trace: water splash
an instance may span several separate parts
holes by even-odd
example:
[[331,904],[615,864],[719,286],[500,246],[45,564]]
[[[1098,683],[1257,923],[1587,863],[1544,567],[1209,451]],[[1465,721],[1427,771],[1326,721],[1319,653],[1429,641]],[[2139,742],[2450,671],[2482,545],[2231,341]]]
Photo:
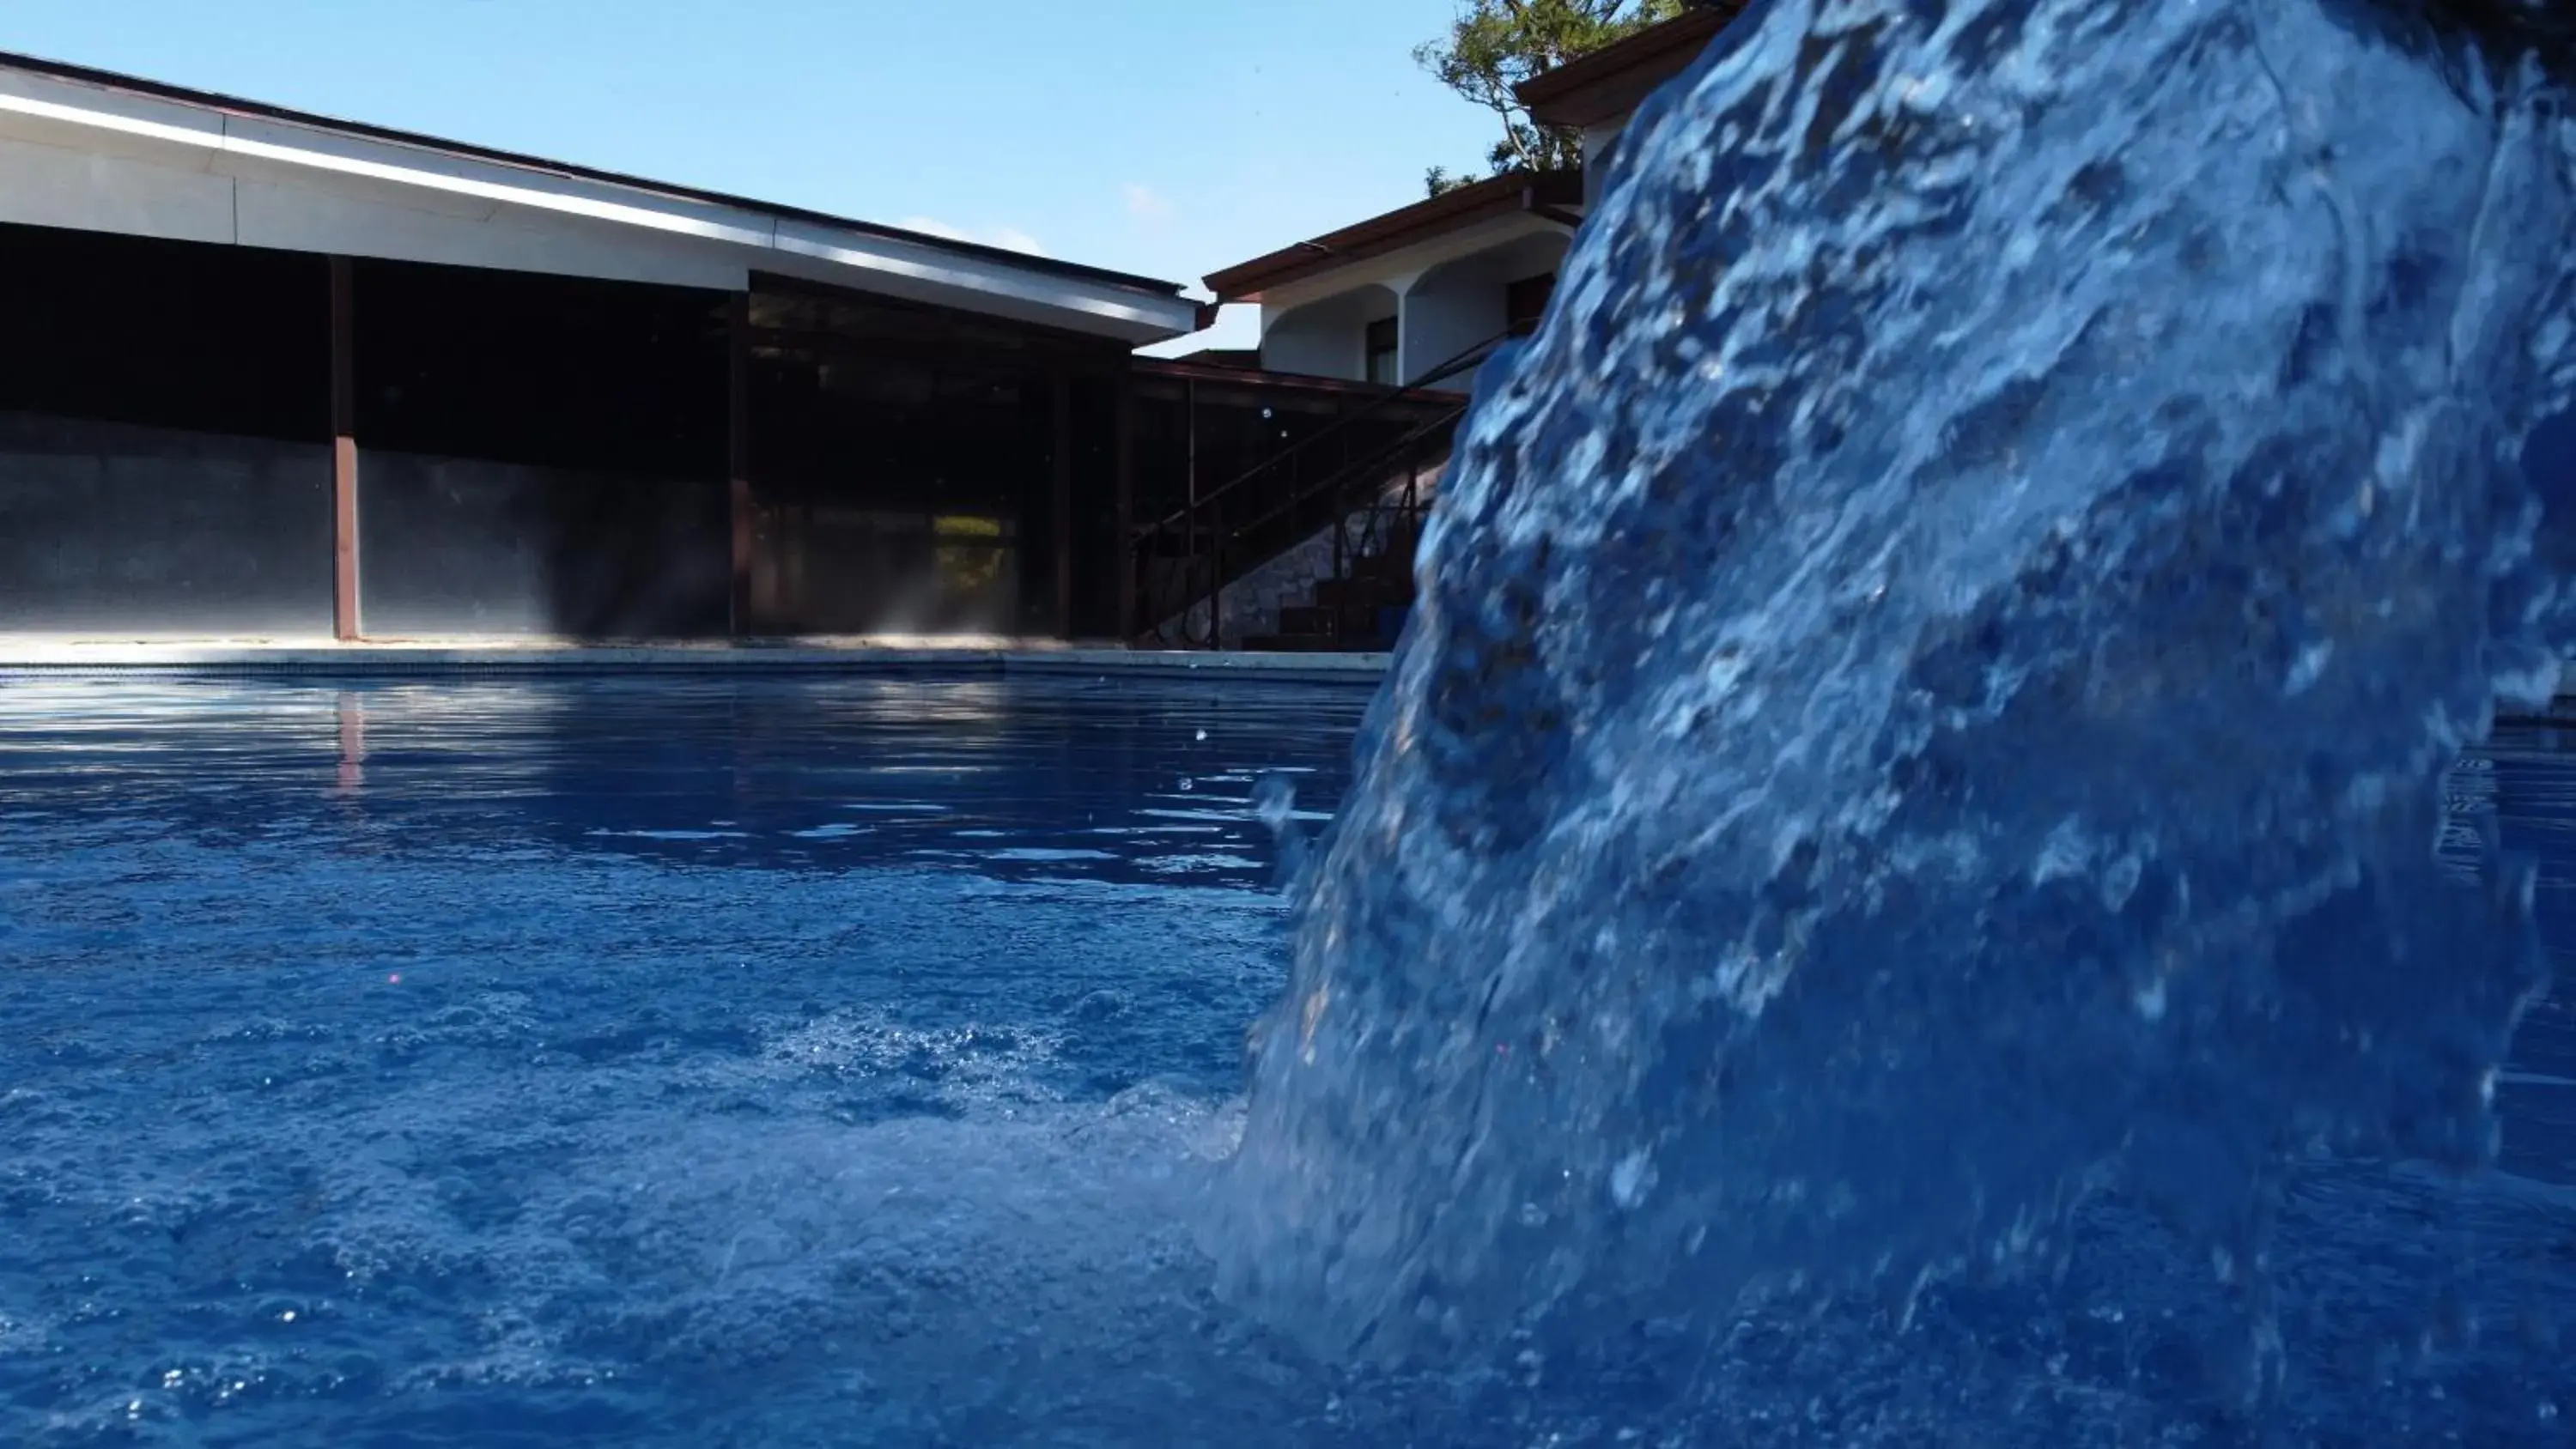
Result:
[[2464,885],[2436,865],[2444,771],[2502,698],[2545,698],[2557,678],[2560,601],[2529,558],[2536,509],[2514,464],[2521,437],[2570,395],[2571,123],[2502,7],[2388,8],[2330,0],[1775,0],[1639,114],[1537,338],[1488,370],[1420,567],[1423,601],[1363,744],[1364,777],[1304,884],[1290,993],[1262,1026],[1222,1250],[1225,1289],[1321,1351],[1397,1355],[1715,1313],[1754,1294],[1873,1294],[1900,1315],[1929,1280],[2059,1261],[2075,1203],[2117,1189],[2190,1236],[2241,1299],[2255,1361],[2270,1352],[2265,1242],[2284,1171],[2311,1152],[2405,1155],[2468,1170],[2493,1152],[2492,1082],[2514,1022],[2545,980],[2520,873]]
[[1296,817],[1296,787],[1292,776],[1271,772],[1256,782],[1251,798],[1256,817],[1272,835],[1277,852],[1280,883],[1293,889],[1305,872],[1311,844]]

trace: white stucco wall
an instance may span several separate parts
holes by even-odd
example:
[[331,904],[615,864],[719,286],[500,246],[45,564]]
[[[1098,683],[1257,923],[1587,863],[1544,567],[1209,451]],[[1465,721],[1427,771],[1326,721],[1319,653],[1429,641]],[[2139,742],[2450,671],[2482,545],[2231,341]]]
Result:
[[1362,378],[1362,322],[1331,309],[1311,310],[1287,316],[1264,330],[1259,349],[1262,367],[1274,371],[1350,381]]
[[[1346,380],[1363,380],[1366,323],[1391,316],[1400,319],[1399,372],[1407,382],[1504,330],[1507,312],[1505,289],[1510,282],[1551,272],[1561,263],[1572,235],[1559,221],[1524,212],[1444,235],[1414,247],[1352,262],[1287,284],[1266,297],[1262,309],[1262,362],[1271,369]],[[1473,376],[1461,375],[1439,384],[1452,391],[1467,392]]]
[[1365,381],[1367,327],[1375,321],[1400,315],[1400,299],[1395,291],[1383,285],[1365,284],[1351,290],[1285,309],[1263,308],[1262,365],[1270,370],[1349,381]]
[[[1501,281],[1487,278],[1480,267],[1419,285],[1405,297],[1402,345],[1402,370],[1407,382],[1422,380],[1426,374],[1502,331],[1506,320],[1505,294]],[[1472,372],[1460,372],[1430,385],[1445,390],[1466,393],[1472,384]]]
[[1623,116],[1612,121],[1588,128],[1582,132],[1580,141],[1584,178],[1585,203],[1587,210],[1597,205],[1606,182],[1611,153],[1626,124],[1627,118]]
[[[1560,266],[1569,241],[1561,230],[1522,236],[1504,245],[1439,266],[1417,279],[1404,295],[1403,366],[1407,380],[1416,380],[1502,333],[1508,321],[1507,286],[1515,281],[1544,274]],[[1461,393],[1471,390],[1473,370],[1447,377],[1434,386]]]

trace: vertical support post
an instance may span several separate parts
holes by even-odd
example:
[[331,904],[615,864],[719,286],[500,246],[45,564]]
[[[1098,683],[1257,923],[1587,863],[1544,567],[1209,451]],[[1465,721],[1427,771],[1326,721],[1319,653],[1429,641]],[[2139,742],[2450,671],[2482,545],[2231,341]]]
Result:
[[1073,566],[1074,534],[1072,512],[1073,474],[1073,383],[1069,374],[1059,369],[1052,378],[1052,528],[1055,559],[1054,578],[1055,621],[1059,638],[1071,639],[1073,631]]
[[1346,577],[1347,569],[1346,549],[1347,517],[1337,516],[1331,525],[1332,555],[1331,578],[1338,580]]
[[1186,447],[1185,479],[1186,501],[1194,511],[1198,501],[1197,471],[1198,449],[1198,418],[1196,384],[1194,378],[1184,384]]
[[1212,650],[1222,650],[1221,594],[1224,583],[1224,558],[1225,548],[1223,499],[1219,497],[1211,501],[1210,558],[1208,599],[1210,623],[1208,647]]
[[751,488],[750,357],[751,323],[749,293],[736,293],[728,301],[728,499],[730,526],[730,572],[728,634],[739,638],[749,629],[753,618],[752,592],[755,520]]
[[352,264],[348,257],[334,256],[328,259],[329,298],[331,425],[333,440],[333,623],[335,640],[352,643],[362,637],[358,516],[358,458],[354,430],[355,392]]
[[1138,634],[1137,602],[1141,591],[1143,568],[1134,537],[1135,489],[1136,400],[1133,368],[1123,360],[1116,378],[1115,429],[1115,496],[1116,534],[1115,581],[1119,591],[1116,622],[1121,641],[1132,643]]
[[[1184,535],[1177,606],[1179,614],[1179,644],[1188,644],[1188,614],[1192,581],[1196,578],[1199,557],[1198,464],[1198,419],[1196,381],[1192,379],[1184,383],[1185,462],[1183,527]],[[1158,616],[1153,622],[1159,632],[1164,619]]]

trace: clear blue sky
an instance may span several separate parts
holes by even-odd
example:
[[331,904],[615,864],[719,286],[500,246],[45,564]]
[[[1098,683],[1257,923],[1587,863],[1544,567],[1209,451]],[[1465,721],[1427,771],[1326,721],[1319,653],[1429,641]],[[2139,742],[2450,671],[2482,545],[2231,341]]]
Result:
[[[1207,272],[1420,197],[1425,166],[1476,164],[1494,123],[1412,66],[1410,48],[1444,30],[1452,0],[403,0],[0,0],[0,47],[305,109],[847,215],[1033,246],[1053,256],[1193,283]],[[1213,341],[1247,345],[1250,319],[1231,312]]]

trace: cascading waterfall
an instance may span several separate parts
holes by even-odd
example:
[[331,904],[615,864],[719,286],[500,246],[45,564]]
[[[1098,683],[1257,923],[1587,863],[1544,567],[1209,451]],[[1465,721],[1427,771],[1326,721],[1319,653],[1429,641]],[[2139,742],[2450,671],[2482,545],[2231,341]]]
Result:
[[1635,118],[1538,336],[1488,369],[1420,566],[1423,603],[1362,744],[1363,778],[1303,878],[1290,992],[1263,1025],[1219,1250],[1225,1290],[1320,1351],[1398,1358],[1716,1311],[1755,1297],[1874,1298],[1900,1315],[1927,1282],[2058,1262],[2074,1205],[2105,1191],[2153,1208],[2239,1295],[2256,1358],[2272,1352],[2265,1239],[2283,1174],[2321,1152],[2479,1167],[2494,1151],[2492,1084],[2516,1020],[2545,982],[2523,875],[2498,865],[2466,884],[2437,864],[2444,771],[2504,701],[2546,698],[2565,644],[2556,581],[2530,561],[2538,511],[2515,462],[2522,437],[2570,397],[2576,134],[2552,75],[2566,37],[2538,6],[2295,0],[1772,0]]

